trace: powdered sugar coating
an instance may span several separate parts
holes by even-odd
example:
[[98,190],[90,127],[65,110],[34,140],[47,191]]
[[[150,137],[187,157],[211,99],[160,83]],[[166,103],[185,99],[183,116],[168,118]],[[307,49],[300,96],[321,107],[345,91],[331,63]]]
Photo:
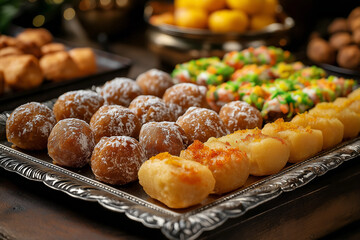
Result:
[[88,124],[84,121],[79,119],[72,118],[68,118],[59,121],[54,127],[50,134],[48,142],[48,152],[49,156],[53,159],[53,163],[61,166],[72,167],[77,168],[82,167],[87,164],[90,160],[93,149],[95,145],[94,135]]
[[77,118],[86,121],[88,124],[93,114],[104,104],[104,100],[102,96],[95,92],[90,90],[77,90],[75,91],[70,91],[61,95],[57,100],[54,106],[53,110],[56,117],[57,121],[67,118]]
[[163,98],[166,103],[170,105],[170,103],[179,105],[181,108],[181,115],[189,108],[193,106],[196,107],[209,108],[206,99],[206,94],[207,90],[205,86],[200,86],[190,83],[181,83],[173,86],[167,89],[164,94]]
[[171,121],[175,121],[175,117],[174,116],[171,112],[169,106],[160,98],[155,96],[147,95],[142,95],[137,97],[130,103],[129,108],[141,121],[142,124],[149,122]]
[[220,137],[225,135],[229,133],[223,122],[215,111],[208,109],[196,107],[190,107],[185,113],[185,114],[178,118],[176,122],[185,132],[190,142],[197,140],[203,142],[207,141],[211,137]]
[[111,184],[118,185],[125,184],[137,180],[137,174],[141,165],[146,159],[144,151],[136,139],[126,136],[115,136],[111,137],[103,137],[97,145],[95,146],[91,160],[91,168],[96,178],[100,181]]
[[262,117],[260,111],[249,104],[245,102],[241,101],[233,101],[226,104],[220,109],[219,115],[230,132],[234,132],[238,130],[244,129],[261,128],[262,126]]
[[144,95],[153,95],[158,97],[162,97],[165,91],[170,87],[174,85],[173,81],[170,75],[170,74],[167,73],[163,71],[156,69],[151,69],[141,74],[137,77],[136,82],[140,87],[142,90]]
[[6,122],[6,133],[8,141],[12,143],[21,148],[31,150],[38,150],[45,149],[47,145],[47,140],[50,133],[52,129],[56,123],[55,117],[51,109],[44,105],[36,102],[32,102],[25,104],[18,107],[13,111],[9,117]]
[[100,108],[92,117],[90,122],[90,126],[94,133],[96,142],[99,142],[102,137],[121,136],[130,136],[136,138],[138,137],[141,126],[140,120],[138,118],[130,109],[117,105],[105,105]]
[[165,122],[150,122],[143,125],[140,132],[139,139],[140,144],[143,148],[145,150],[146,156],[148,159],[153,156],[157,155],[158,153],[165,152],[169,152],[170,154],[178,156],[182,150],[184,150],[188,143],[186,135],[183,129],[178,125],[174,122]]
[[131,101],[138,96],[142,94],[142,90],[138,84],[134,81],[132,79],[126,78],[116,78],[112,80],[105,83],[102,88],[100,92],[100,94],[104,97],[106,104],[111,105],[115,104],[116,105],[121,105],[127,107],[128,107]]

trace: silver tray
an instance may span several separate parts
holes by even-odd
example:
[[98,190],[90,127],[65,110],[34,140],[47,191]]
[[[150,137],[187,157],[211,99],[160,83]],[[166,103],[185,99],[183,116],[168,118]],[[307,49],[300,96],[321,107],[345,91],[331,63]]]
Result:
[[[72,197],[88,201],[96,201],[105,208],[115,212],[124,213],[128,218],[140,222],[147,227],[160,229],[165,236],[170,239],[196,239],[202,232],[217,229],[228,219],[239,217],[249,210],[277,197],[284,192],[292,191],[307,184],[316,177],[322,175],[347,161],[354,159],[360,155],[360,137],[341,143],[332,150],[321,152],[316,156],[298,164],[289,165],[279,173],[263,178],[250,178],[246,186],[226,195],[218,196],[211,195],[200,205],[180,210],[171,209],[147,196],[140,185],[136,182],[119,187],[109,185],[96,181],[89,166],[78,170],[62,168],[53,164],[45,151],[39,152],[32,152],[11,148],[11,144],[5,139],[5,124],[9,112],[5,112],[0,115],[0,166],[6,170],[16,173],[30,180],[42,182],[49,187],[56,190],[65,192]],[[54,101],[48,101],[47,105],[52,106]]]

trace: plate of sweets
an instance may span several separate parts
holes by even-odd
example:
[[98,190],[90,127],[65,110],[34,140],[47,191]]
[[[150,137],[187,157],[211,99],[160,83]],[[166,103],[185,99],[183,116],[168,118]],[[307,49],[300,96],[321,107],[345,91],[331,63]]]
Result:
[[354,80],[327,75],[323,69],[295,61],[291,53],[280,48],[262,46],[227,53],[223,58],[214,57],[195,59],[178,64],[171,73],[153,69],[146,71],[133,80],[125,77],[118,77],[90,89],[68,91],[47,102],[28,102],[0,115],[0,166],[6,170],[17,173],[31,180],[42,182],[53,189],[65,192],[72,197],[88,201],[95,201],[108,210],[123,213],[132,220],[141,222],[147,227],[160,229],[168,239],[196,239],[204,232],[222,228],[229,218],[238,218],[250,210],[282,194],[311,183],[313,179],[360,156],[360,92]]

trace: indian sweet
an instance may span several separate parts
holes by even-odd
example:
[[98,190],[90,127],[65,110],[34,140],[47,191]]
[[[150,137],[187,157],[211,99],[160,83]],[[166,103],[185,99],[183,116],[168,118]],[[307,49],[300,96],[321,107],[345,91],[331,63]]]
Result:
[[144,95],[153,95],[161,98],[165,92],[168,88],[174,85],[171,75],[163,71],[156,69],[151,69],[141,74],[136,78],[136,82],[140,87],[141,88]]
[[46,149],[49,135],[52,129],[56,123],[55,117],[51,109],[44,105],[36,102],[29,102],[18,107],[11,113],[6,122],[6,136],[8,141],[12,143],[16,146],[23,149],[30,150],[39,150]]
[[128,136],[113,136],[111,137],[103,137],[95,146],[91,159],[91,168],[97,180],[110,184],[117,185],[123,185],[134,181],[138,179],[138,172],[141,165],[146,160],[144,151],[137,140]]
[[343,138],[344,130],[344,126],[341,121],[336,118],[331,118],[323,116],[317,116],[306,113],[296,115],[291,121],[292,122],[305,128],[309,126],[313,129],[321,130],[323,137],[323,145],[322,149],[328,149],[333,147],[341,142]]
[[242,151],[235,147],[220,141],[209,141],[205,143],[196,140],[185,150],[181,152],[180,157],[198,162],[208,167],[212,173],[215,179],[215,185],[213,193],[218,194],[222,194],[239,188],[244,185],[249,175],[249,169],[250,165],[249,160],[245,152]]
[[52,158],[54,164],[66,167],[76,168],[80,168],[84,166],[90,162],[91,155],[95,145],[94,135],[88,123],[82,120],[74,118],[68,118],[59,121],[54,127],[49,135],[47,147],[49,156]]
[[166,153],[161,153],[144,162],[140,168],[138,174],[140,184],[149,196],[163,203],[170,208],[184,208],[198,204],[199,204],[213,191],[215,184],[215,180],[209,168],[195,161],[188,160]]
[[226,104],[220,109],[219,116],[222,120],[230,132],[234,132],[238,130],[244,129],[261,128],[263,120],[260,111],[254,107],[247,103],[243,101],[233,101]]
[[96,111],[104,104],[104,100],[102,96],[94,91],[88,90],[73,90],[75,91],[70,91],[63,94],[57,99],[54,105],[53,110],[57,121],[67,118],[76,118],[81,119],[89,123],[91,118]]
[[210,137],[220,137],[226,135],[228,132],[223,122],[219,116],[215,111],[209,109],[196,107],[191,107],[181,116],[180,116],[176,122],[185,132],[190,142],[190,143],[196,140],[198,140],[202,142],[206,142]]
[[120,77],[106,82],[102,87],[100,91],[100,93],[103,97],[108,105],[112,105],[114,104],[121,105],[127,107],[129,106],[130,102],[138,96],[142,94],[142,91],[140,87],[136,83],[136,82],[131,79],[123,77]]
[[[288,161],[290,154],[290,147],[288,143],[284,140],[280,138],[276,137],[272,137],[264,134],[258,129],[250,129],[246,130],[240,130],[228,135],[222,137],[215,140],[229,144],[234,147],[238,148],[246,153],[249,159],[250,164],[250,168],[249,173],[255,176],[264,176],[273,174],[277,173],[282,169],[283,169]],[[213,141],[212,137],[209,141]]]
[[138,138],[141,126],[141,123],[139,119],[130,109],[123,107],[119,105],[104,105],[99,108],[93,115],[90,121],[90,128],[93,130],[95,138],[95,142],[98,143],[102,137],[121,136],[129,136],[134,138]]
[[172,155],[179,156],[180,152],[185,149],[188,144],[188,140],[186,135],[183,129],[179,125],[174,122],[148,122],[143,125],[140,132],[139,136],[139,140],[140,144],[143,148],[148,159],[162,152],[168,152]]
[[90,48],[83,47],[85,48],[75,48],[68,51],[69,54],[77,66],[79,70],[78,77],[85,76],[95,73],[97,71],[97,67],[96,58],[94,51]]

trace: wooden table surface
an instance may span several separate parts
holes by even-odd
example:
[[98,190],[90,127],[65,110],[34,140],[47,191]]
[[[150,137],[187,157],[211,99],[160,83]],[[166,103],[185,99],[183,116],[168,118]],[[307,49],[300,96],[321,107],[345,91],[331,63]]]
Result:
[[[202,234],[199,239],[316,239],[324,237],[326,239],[360,239],[360,158],[346,162],[339,167],[315,179],[305,186],[291,192],[281,194],[278,198],[272,200],[249,211],[244,216],[226,221],[224,225],[217,229]],[[53,190],[41,183],[28,180],[15,173],[0,168],[0,239],[27,239],[102,239],[106,240],[115,239],[165,239],[160,230],[147,228],[140,223],[128,219],[124,214],[112,212],[93,202],[88,202],[70,197],[62,192]],[[157,58],[146,49],[145,41],[132,41],[139,38],[139,34],[123,40],[107,44],[107,49],[119,55],[131,58],[134,62],[128,76],[133,79],[139,74],[153,67],[160,68]],[[86,39],[80,41],[75,34],[68,39],[77,39],[76,45],[83,46],[101,47],[99,45]]]

